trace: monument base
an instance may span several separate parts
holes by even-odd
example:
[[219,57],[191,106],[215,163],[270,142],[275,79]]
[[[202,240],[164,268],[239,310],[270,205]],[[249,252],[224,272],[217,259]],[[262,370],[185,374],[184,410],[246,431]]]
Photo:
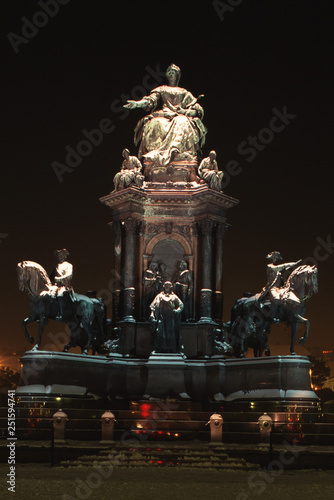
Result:
[[90,356],[78,354],[43,351],[27,351],[21,359],[22,367],[21,380],[16,394],[35,394],[48,396],[65,394],[80,397],[91,395],[98,398],[121,399],[129,401],[140,400],[147,396],[164,399],[168,396],[181,400],[188,395],[191,401],[202,402],[251,402],[257,400],[294,401],[317,402],[318,398],[311,388],[310,371],[311,364],[307,357],[299,356],[276,356],[261,358],[227,359],[217,356],[205,359],[188,359],[180,354],[153,354],[147,359],[126,358],[119,354],[111,354],[107,356]]
[[[304,356],[282,356],[261,358],[229,359],[218,357],[203,359],[188,359],[180,354],[153,353],[148,359],[130,358],[115,353],[107,357],[43,351],[29,351],[21,358],[22,372],[20,385],[16,391],[17,403],[21,415],[18,433],[40,435],[44,439],[50,436],[52,416],[57,409],[65,408],[69,421],[68,435],[75,439],[100,439],[100,423],[102,414],[109,409],[116,417],[115,440],[131,435],[141,439],[167,440],[172,439],[200,439],[209,440],[209,429],[206,425],[213,413],[222,414],[224,421],[224,442],[257,442],[259,435],[258,419],[265,412],[269,414],[285,439],[295,439],[300,426],[311,431],[310,444],[322,443],[326,438],[323,428],[314,430],[312,426],[319,421],[318,398],[311,388],[309,369],[312,363]],[[31,411],[37,420],[32,422]]]
[[166,397],[170,397],[178,399],[190,399],[189,395],[186,393],[185,380],[185,373],[187,366],[184,358],[181,354],[163,353],[152,353],[146,364],[147,372],[147,383],[145,391],[144,399],[148,399]]

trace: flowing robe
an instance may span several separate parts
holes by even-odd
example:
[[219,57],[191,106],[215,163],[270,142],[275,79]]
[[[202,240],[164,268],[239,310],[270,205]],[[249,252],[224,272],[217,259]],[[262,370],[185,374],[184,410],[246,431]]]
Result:
[[184,319],[188,320],[192,318],[192,302],[193,282],[191,270],[185,269],[178,274],[175,284],[175,291],[178,296],[184,304],[184,310],[182,314],[184,315]]
[[220,192],[221,190],[223,176],[223,172],[218,170],[217,160],[211,162],[209,157],[203,159],[199,167],[198,171],[198,175],[202,178],[208,183],[209,187]]
[[143,281],[143,288],[144,292],[143,303],[143,312],[144,318],[148,317],[151,303],[159,292],[162,279],[160,273],[156,270],[150,268],[145,271]]
[[137,185],[137,187],[142,187],[144,177],[141,174],[142,166],[139,160],[134,156],[130,156],[122,162],[122,167],[120,172],[115,175],[114,180],[115,190],[123,189],[133,184]]
[[155,322],[155,329],[153,339],[153,344],[155,352],[176,353],[181,352],[182,343],[180,329],[180,315],[184,305],[177,295],[172,292],[168,294],[161,292],[155,298],[151,304],[150,308],[153,314]]
[[[146,109],[150,114],[141,119],[138,123],[135,129],[135,145],[140,144],[138,156],[161,166],[166,166],[170,163],[173,154],[177,154],[177,159],[184,160],[195,160],[197,153],[203,145],[205,141],[205,136],[207,131],[201,120],[204,114],[203,108],[197,103],[193,95],[185,89],[179,87],[161,86],[152,91],[146,98],[149,102]],[[178,106],[186,111],[191,110],[196,112],[196,116],[190,116],[177,112],[176,107]]]

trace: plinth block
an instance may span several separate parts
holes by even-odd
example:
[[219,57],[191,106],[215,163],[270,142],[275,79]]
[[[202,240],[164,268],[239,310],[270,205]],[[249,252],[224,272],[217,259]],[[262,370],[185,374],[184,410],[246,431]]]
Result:
[[185,371],[187,367],[184,357],[180,354],[168,353],[155,353],[150,356],[146,365],[148,372],[147,384],[144,397],[147,398],[151,397],[155,398],[172,397],[176,397],[182,399],[190,399],[189,395],[186,393],[185,378]]

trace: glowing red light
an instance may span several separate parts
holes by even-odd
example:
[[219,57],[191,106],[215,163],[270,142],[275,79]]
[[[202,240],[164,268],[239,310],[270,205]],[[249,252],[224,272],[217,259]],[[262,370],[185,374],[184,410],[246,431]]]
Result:
[[151,407],[149,404],[145,403],[144,403],[140,405],[140,407],[141,417],[145,419],[149,417],[149,414]]

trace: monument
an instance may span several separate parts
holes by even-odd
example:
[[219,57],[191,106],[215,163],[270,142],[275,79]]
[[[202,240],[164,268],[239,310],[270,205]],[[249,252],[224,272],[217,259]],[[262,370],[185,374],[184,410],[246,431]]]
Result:
[[[225,233],[229,227],[226,214],[239,202],[222,191],[223,172],[218,168],[215,150],[202,160],[207,131],[204,122],[203,95],[196,97],[179,85],[181,70],[174,63],[165,71],[168,83],[152,90],[150,94],[137,101],[128,101],[125,108],[142,111],[134,132],[134,140],[139,156],[130,156],[130,149],[124,149],[121,170],[114,176],[114,190],[99,199],[109,210],[111,227],[114,237],[114,266],[116,278],[112,296],[112,336],[104,345],[107,356],[86,356],[92,339],[107,340],[101,301],[90,299],[92,306],[90,319],[80,316],[80,309],[71,316],[62,309],[61,302],[50,317],[70,320],[88,336],[84,354],[58,353],[34,350],[24,354],[22,381],[17,393],[42,395],[69,394],[78,397],[89,394],[110,400],[112,404],[128,408],[131,401],[166,400],[189,402],[197,407],[215,404],[239,402],[246,406],[256,399],[274,404],[316,404],[318,398],[311,389],[309,372],[310,363],[306,358],[294,355],[293,347],[298,323],[309,323],[303,316],[305,308],[305,286],[312,287],[312,294],[317,292],[316,269],[296,263],[278,265],[279,252],[272,252],[268,269],[268,283],[260,294],[238,300],[233,310],[227,339],[223,333],[226,326],[223,322],[223,253]],[[242,356],[254,335],[260,356],[266,347],[270,325],[279,321],[285,321],[294,325],[291,356],[244,359],[235,359],[230,355]],[[43,286],[36,294],[36,301],[40,301],[40,293],[49,300],[54,292],[42,268]],[[26,265],[19,264],[19,279],[22,286]],[[83,299],[70,292],[74,304]],[[43,360],[44,368],[36,370],[36,365]],[[289,277],[282,277],[286,270],[292,271]],[[26,323],[38,318],[34,313]],[[259,316],[266,319],[259,324]],[[98,334],[101,324],[104,331]]]
[[234,348],[235,355],[243,357],[248,345],[253,348],[255,356],[261,356],[264,349],[269,356],[270,350],[267,344],[268,336],[270,332],[271,325],[283,322],[287,323],[291,329],[291,335],[290,354],[295,355],[294,347],[298,328],[300,324],[305,325],[305,335],[298,340],[300,345],[304,344],[308,336],[310,321],[304,317],[306,306],[306,300],[318,291],[317,266],[302,265],[302,261],[280,264],[279,261],[283,260],[280,252],[274,251],[266,256],[270,262],[267,266],[268,282],[261,292],[252,296],[239,299],[233,307],[231,321],[229,325],[229,336]]

